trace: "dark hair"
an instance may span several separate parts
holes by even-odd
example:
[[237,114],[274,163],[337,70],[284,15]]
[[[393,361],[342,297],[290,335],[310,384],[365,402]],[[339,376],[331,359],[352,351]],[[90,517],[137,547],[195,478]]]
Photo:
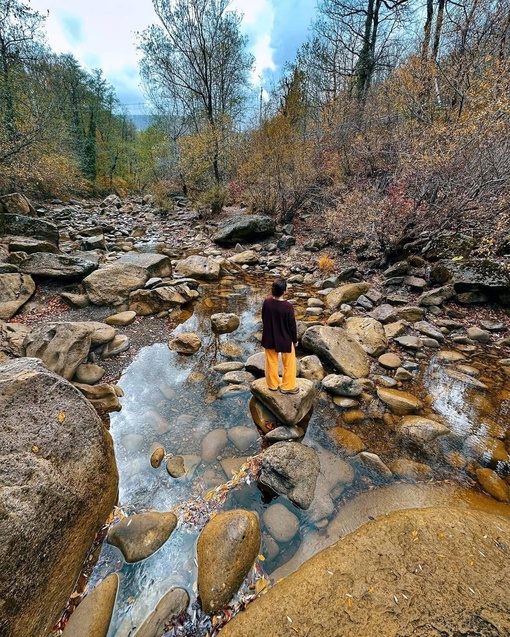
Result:
[[282,296],[286,290],[287,288],[287,283],[285,279],[281,278],[275,280],[272,284],[272,295],[277,298]]

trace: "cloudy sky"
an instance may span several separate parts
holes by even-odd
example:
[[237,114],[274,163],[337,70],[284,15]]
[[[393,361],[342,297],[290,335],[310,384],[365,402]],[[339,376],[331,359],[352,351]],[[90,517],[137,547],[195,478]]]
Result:
[[[121,102],[127,105],[132,113],[143,112],[143,106],[137,106],[145,101],[140,89],[137,64],[136,35],[157,20],[150,0],[31,0],[30,5],[43,14],[47,14],[46,31],[49,45],[57,53],[71,52],[82,65],[88,69],[101,68],[109,82],[114,86]],[[277,72],[286,61],[292,60],[298,47],[306,38],[311,17],[314,11],[315,0],[232,0],[231,6],[244,15],[242,27],[249,40],[249,50],[255,55],[256,63],[253,79],[254,83],[260,85],[260,77],[265,78],[266,83],[272,72]]]

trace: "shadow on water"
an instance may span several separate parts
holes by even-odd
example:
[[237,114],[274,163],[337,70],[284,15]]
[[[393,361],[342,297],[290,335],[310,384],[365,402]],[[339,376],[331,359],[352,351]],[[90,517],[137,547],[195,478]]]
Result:
[[[241,451],[230,440],[213,463],[202,462],[202,440],[212,430],[228,430],[240,425],[256,430],[247,405],[251,395],[248,389],[218,396],[225,384],[221,375],[212,369],[215,364],[226,361],[244,361],[253,353],[260,351],[260,306],[269,286],[268,280],[226,278],[215,284],[203,285],[192,314],[173,332],[195,332],[203,339],[200,352],[190,357],[171,352],[166,343],[157,343],[141,350],[123,375],[119,383],[125,392],[121,412],[112,415],[111,426],[120,478],[120,508],[126,514],[150,510],[167,511],[189,502],[189,511],[167,542],[152,556],[136,564],[126,564],[118,549],[105,543],[90,582],[91,587],[111,572],[120,572],[121,581],[116,610],[108,636],[127,637],[133,634],[163,595],[173,586],[186,587],[193,602],[196,598],[196,540],[204,520],[193,520],[193,503],[204,499],[206,493],[228,481],[230,476],[221,461],[238,458],[240,466],[246,457],[261,452],[262,439],[258,436],[250,447]],[[509,416],[510,395],[505,398],[504,380],[481,364],[478,380],[488,388],[476,387],[475,377],[449,375],[450,366],[435,357],[411,383],[411,391],[421,396],[452,433],[425,451],[417,449],[403,441],[395,430],[370,415],[363,422],[345,426],[356,432],[385,463],[403,456],[430,463],[436,477],[472,485],[464,466],[454,466],[444,460],[451,451],[465,451],[465,436],[494,430],[496,419]],[[463,500],[458,489],[440,497],[408,485],[386,486],[355,464],[353,485],[338,492],[330,522],[324,530],[311,523],[306,513],[297,509],[282,496],[271,500],[258,489],[254,481],[240,481],[236,489],[223,491],[221,509],[243,508],[256,511],[261,518],[270,503],[282,503],[299,519],[299,531],[292,541],[278,544],[270,539],[262,526],[264,540],[262,550],[268,557],[259,565],[266,573],[284,576],[313,554],[363,524],[373,515],[411,506],[428,506]],[[320,393],[304,442],[320,449],[335,451],[327,430],[342,422],[340,411],[327,396]],[[159,469],[153,469],[148,461],[156,446],[165,447],[166,459],[178,455],[184,456],[187,474],[179,479],[172,478],[165,469],[165,461]],[[210,315],[217,312],[235,312],[240,318],[240,328],[230,335],[214,336],[210,328]],[[294,288],[297,318],[303,317],[306,294],[299,287]],[[363,499],[358,506],[353,498],[361,493]],[[184,634],[201,634],[200,628]],[[181,515],[188,505],[180,506]]]

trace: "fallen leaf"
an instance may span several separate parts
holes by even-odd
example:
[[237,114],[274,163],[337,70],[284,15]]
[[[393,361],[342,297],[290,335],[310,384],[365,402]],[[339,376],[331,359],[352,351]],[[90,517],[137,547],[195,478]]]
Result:
[[58,416],[58,422],[61,424],[65,421],[66,417],[66,413],[63,411],[61,411]]

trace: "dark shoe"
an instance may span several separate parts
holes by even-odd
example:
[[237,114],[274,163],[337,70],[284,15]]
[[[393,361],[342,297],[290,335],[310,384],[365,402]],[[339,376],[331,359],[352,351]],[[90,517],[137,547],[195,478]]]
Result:
[[280,392],[283,394],[296,394],[300,392],[301,391],[300,388],[296,387],[295,389],[289,390],[280,389]]
[[270,388],[268,387],[269,390],[275,392],[279,390],[279,387],[272,389],[274,388]]

